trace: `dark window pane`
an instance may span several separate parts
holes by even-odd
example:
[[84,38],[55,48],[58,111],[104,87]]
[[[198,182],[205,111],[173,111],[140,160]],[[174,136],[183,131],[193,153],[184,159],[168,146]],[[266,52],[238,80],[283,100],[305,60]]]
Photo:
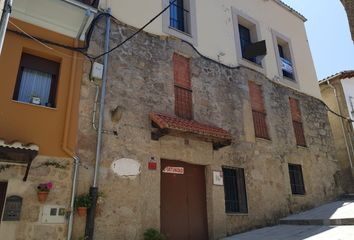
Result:
[[[170,26],[179,30],[184,31],[185,31],[184,20],[184,14],[185,10],[184,9],[183,0],[176,0],[170,7]],[[170,0],[170,3],[174,1],[172,0]]]
[[54,62],[46,59],[35,56],[29,54],[23,53],[21,59],[17,80],[14,92],[13,99],[22,102],[45,106],[50,107],[55,107],[56,94],[57,88],[57,77],[59,73],[59,63]]
[[250,30],[247,28],[239,24],[238,26],[239,28],[240,41],[242,56],[244,58],[255,63],[259,64],[256,57],[249,58],[245,58],[244,55],[245,48],[252,43],[251,38]]
[[247,213],[247,200],[244,175],[244,170],[239,168],[223,168],[224,187],[225,199],[225,208],[226,212],[231,213]]
[[290,164],[288,165],[289,169],[289,173],[290,181],[291,186],[292,194],[298,194],[303,195],[305,194],[305,190],[303,178],[301,165]]

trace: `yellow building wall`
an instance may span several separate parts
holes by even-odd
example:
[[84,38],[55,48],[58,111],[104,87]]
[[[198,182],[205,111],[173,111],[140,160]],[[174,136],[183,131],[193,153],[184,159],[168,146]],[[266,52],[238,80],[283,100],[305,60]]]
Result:
[[[3,49],[0,59],[0,138],[9,141],[17,140],[26,143],[32,143],[36,144],[40,147],[39,154],[50,156],[68,156],[72,155],[76,144],[78,108],[80,85],[82,70],[83,56],[68,50],[52,46],[46,47],[31,39],[20,36],[7,30]],[[56,97],[56,108],[51,108],[24,103],[13,100],[13,95],[17,78],[21,55],[24,52],[58,62],[60,67]],[[19,21],[15,19],[11,19],[12,22],[31,35],[59,43],[74,46],[75,40],[53,32]],[[10,24],[9,27],[14,30],[19,31]]]

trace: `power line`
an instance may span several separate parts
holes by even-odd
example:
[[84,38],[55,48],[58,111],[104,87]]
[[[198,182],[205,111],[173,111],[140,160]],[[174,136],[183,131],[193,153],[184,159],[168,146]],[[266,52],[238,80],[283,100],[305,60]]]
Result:
[[93,57],[93,60],[95,60],[105,55],[110,53],[123,45],[130,40],[135,36],[145,29],[148,25],[149,25],[166,11],[170,8],[170,6],[174,4],[177,0],[172,0],[174,1],[170,1],[169,5],[166,7],[149,21],[142,27],[137,31],[131,35],[123,41],[108,51],[101,54],[97,56]]
[[[214,63],[232,70],[233,69],[238,69],[241,67],[239,66],[230,66],[213,59],[210,58],[204,55],[196,49],[194,45],[184,40],[181,41],[184,43],[185,43],[191,47],[198,55],[204,59],[205,59]],[[320,99],[316,98],[317,99],[322,103],[328,112],[330,112],[338,117],[339,117],[351,123],[353,123],[354,121],[354,120],[353,120],[349,118],[344,116],[337,113],[331,109],[329,107],[325,102]]]

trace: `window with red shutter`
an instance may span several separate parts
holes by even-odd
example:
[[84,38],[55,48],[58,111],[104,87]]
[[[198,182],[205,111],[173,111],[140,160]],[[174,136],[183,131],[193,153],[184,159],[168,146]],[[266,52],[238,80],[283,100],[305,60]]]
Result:
[[295,136],[297,145],[306,147],[306,143],[304,133],[301,115],[300,107],[299,102],[298,100],[293,98],[289,98],[289,101],[292,119]]
[[192,97],[192,93],[190,75],[190,66],[189,59],[181,55],[174,53],[173,58],[174,76],[175,108],[175,112],[176,116],[187,119],[193,119]]
[[253,119],[255,132],[255,136],[259,138],[270,139],[268,132],[266,118],[266,113],[263,96],[262,90],[260,85],[258,85],[255,83],[250,81],[249,84],[249,90],[251,103]]

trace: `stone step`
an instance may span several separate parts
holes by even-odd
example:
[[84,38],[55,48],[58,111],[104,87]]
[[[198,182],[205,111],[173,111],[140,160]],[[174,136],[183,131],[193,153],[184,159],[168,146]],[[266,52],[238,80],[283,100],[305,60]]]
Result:
[[281,219],[279,223],[283,225],[313,225],[330,226],[349,225],[354,225],[354,218],[347,218],[343,219],[302,219],[304,220],[298,219]]
[[354,200],[354,193],[349,193],[341,195],[340,199],[345,200]]
[[[336,226],[341,225],[354,225],[354,200],[348,199],[344,199],[342,200],[333,202],[325,204],[307,211],[298,213],[299,214],[294,214],[280,220],[279,223],[283,225],[318,225],[327,226],[332,225]],[[348,195],[344,197],[352,197],[352,195]]]

